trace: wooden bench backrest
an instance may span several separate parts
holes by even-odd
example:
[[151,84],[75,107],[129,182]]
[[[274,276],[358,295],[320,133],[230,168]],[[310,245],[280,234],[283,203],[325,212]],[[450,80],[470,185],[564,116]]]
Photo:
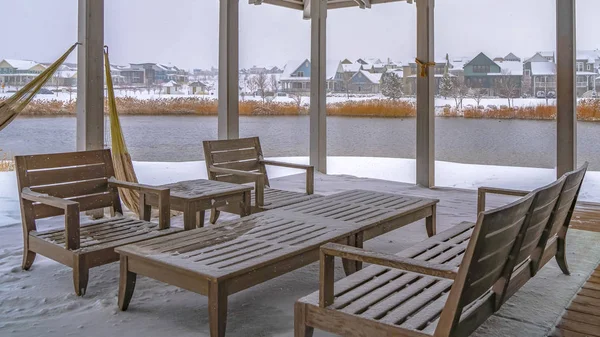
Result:
[[561,194],[559,198],[556,213],[553,222],[548,231],[548,235],[546,239],[549,239],[556,235],[562,227],[568,228],[577,200],[580,189],[583,182],[588,165],[587,162],[577,170],[569,172],[564,175],[565,181]]
[[565,176],[548,185],[532,192],[535,196],[533,201],[529,223],[523,227],[521,248],[516,259],[516,266],[527,260],[540,241],[543,233],[553,221],[557,203],[560,197],[565,181]]
[[[115,175],[110,150],[101,150],[38,155],[16,156],[15,159],[19,192],[27,187],[36,192],[56,197],[69,199],[80,203],[80,211],[84,211],[108,207],[114,207],[116,212],[122,213],[119,195],[117,189],[109,187],[107,179]],[[37,203],[33,203],[34,220],[64,214],[63,210]]]
[[[535,195],[531,193],[526,196],[506,206],[485,212],[480,213],[470,241],[467,248],[447,301],[440,317],[440,321],[436,329],[436,335],[452,335],[459,323],[463,308],[471,304],[487,293],[502,279],[508,280],[511,271],[514,266],[515,257],[520,249],[518,237],[524,225],[529,221],[533,200]],[[496,296],[502,295],[495,292],[502,292],[504,285],[499,289],[493,289]]]
[[234,175],[210,172],[209,168],[212,166],[217,167],[252,172],[259,172],[265,174],[265,185],[269,186],[265,165],[260,162],[264,159],[259,139],[258,137],[252,137],[250,138],[245,138],[225,140],[205,141],[203,143],[206,164],[209,179],[214,180],[240,184],[254,182],[253,177],[245,177]]

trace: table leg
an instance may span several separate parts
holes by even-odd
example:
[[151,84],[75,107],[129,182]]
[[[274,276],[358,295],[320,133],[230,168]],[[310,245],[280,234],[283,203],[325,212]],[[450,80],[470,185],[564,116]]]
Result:
[[205,211],[206,210],[200,210],[196,212],[196,228],[200,228],[204,227]]
[[426,218],[426,230],[429,237],[435,236],[436,232],[436,207],[435,203],[432,207],[432,215]]
[[[363,248],[364,237],[363,232],[360,232],[356,234],[355,241],[355,247],[358,248]],[[358,271],[362,270],[363,264],[363,262],[361,261],[355,261],[355,267],[356,271]]]
[[243,217],[251,214],[251,191],[248,191],[243,193],[243,199],[241,203],[240,204],[241,209],[240,214],[241,217]]
[[[356,261],[342,258],[343,268],[346,275],[347,276],[348,276],[356,272]],[[355,247],[356,241],[356,235],[352,235],[347,238],[347,245],[351,247]]]
[[187,201],[186,201],[183,208],[183,214],[184,230],[190,230],[196,228],[196,213],[195,208],[191,202]]
[[212,337],[225,337],[225,333],[227,316],[227,294],[224,287],[215,282],[209,284],[209,295],[208,295],[210,335]]

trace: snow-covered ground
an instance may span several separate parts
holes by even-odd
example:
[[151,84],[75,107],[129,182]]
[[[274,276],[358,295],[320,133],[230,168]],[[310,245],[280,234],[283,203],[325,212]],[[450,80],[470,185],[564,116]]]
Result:
[[[169,335],[181,337],[208,336],[207,298],[146,278],[139,278],[131,306],[127,312],[119,312],[116,305],[118,277],[118,263],[91,269],[88,293],[80,299],[73,294],[70,269],[38,255],[31,271],[25,272],[20,269],[22,241],[15,172],[2,172],[0,177],[0,336],[61,336],[83,335],[92,337],[111,336],[137,336],[160,337]],[[571,298],[600,260],[600,234],[573,230],[569,234],[568,251],[572,276],[563,276],[553,261],[511,299],[498,314],[490,318],[473,336],[480,337],[545,336]],[[230,297],[227,336],[250,337],[273,336],[293,336],[293,304],[296,299],[318,289],[318,264],[313,264]],[[329,175],[317,174],[315,180],[316,192],[326,194],[357,188],[399,193],[435,195],[444,191],[420,189],[402,182],[413,183],[415,178],[415,160],[378,158],[329,157],[328,161]],[[461,188],[472,188],[483,185],[513,188],[532,189],[554,180],[554,170],[470,165],[437,162],[437,185]],[[141,183],[158,184],[206,177],[204,162],[163,163],[135,162],[135,168]],[[423,223],[419,222],[367,242],[367,248],[390,253],[396,252],[426,238]],[[458,191],[473,210],[472,214],[454,214],[452,204],[442,200],[438,209],[438,230],[444,230],[461,221],[474,219],[476,194],[471,191]],[[269,171],[273,187],[301,191],[304,186],[304,176],[292,169],[277,168]],[[585,183],[583,195],[593,196],[599,194],[600,174],[590,173]],[[40,230],[63,226],[59,217],[39,222]],[[301,163],[309,161],[306,157],[276,158],[274,159]],[[507,200],[491,197],[488,202],[493,206],[501,204]],[[173,226],[181,226],[181,216],[172,219]],[[340,264],[336,263],[336,278],[342,277]],[[225,213],[221,220],[236,218]],[[317,331],[315,337],[331,336]]]

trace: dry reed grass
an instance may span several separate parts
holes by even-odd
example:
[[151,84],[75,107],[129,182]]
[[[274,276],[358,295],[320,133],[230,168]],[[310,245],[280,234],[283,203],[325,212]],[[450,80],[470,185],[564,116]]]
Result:
[[[12,160],[8,154],[4,153],[0,156],[0,172],[14,171],[15,167],[14,165],[14,161]],[[2,149],[0,149],[1,153]]]
[[[121,115],[191,115],[212,116],[217,115],[218,103],[216,99],[199,98],[195,97],[175,98],[141,99],[130,97],[118,97],[117,102],[117,107]],[[331,116],[368,117],[395,117],[400,118],[416,116],[416,107],[414,102],[399,100],[375,99],[371,100],[339,102],[327,105],[327,114]],[[444,117],[484,118],[501,119],[520,119],[551,120],[556,118],[556,105],[536,105],[510,108],[506,106],[489,106],[485,108],[468,107],[461,110],[447,106],[438,114]],[[291,102],[240,101],[240,116],[290,116],[307,114],[307,108]],[[22,114],[26,116],[54,116],[75,115],[76,101],[66,102],[53,99],[51,100],[36,100],[31,102]],[[578,119],[582,121],[600,121],[600,99],[581,99],[578,104],[577,111]]]
[[340,116],[357,117],[361,116],[378,117],[393,117],[397,118],[412,117],[416,117],[416,106],[413,102],[398,100],[374,99],[376,100],[352,101],[330,104],[327,107],[327,114],[330,116]]

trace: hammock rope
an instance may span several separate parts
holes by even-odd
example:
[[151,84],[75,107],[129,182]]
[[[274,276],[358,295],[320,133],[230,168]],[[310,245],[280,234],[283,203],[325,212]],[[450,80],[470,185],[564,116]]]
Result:
[[10,124],[25,108],[46,83],[50,80],[55,73],[73,51],[81,43],[74,43],[62,56],[31,81],[13,95],[4,101],[0,103],[0,131]]
[[[116,178],[123,181],[139,183],[133,165],[132,160],[126,145],[116,106],[115,92],[111,75],[108,48],[106,45],[104,48],[104,59],[107,90],[108,116],[109,114],[112,154],[113,164]],[[128,209],[137,214],[139,214],[140,209],[138,201],[139,199],[139,192],[126,189],[118,188],[122,201]]]

